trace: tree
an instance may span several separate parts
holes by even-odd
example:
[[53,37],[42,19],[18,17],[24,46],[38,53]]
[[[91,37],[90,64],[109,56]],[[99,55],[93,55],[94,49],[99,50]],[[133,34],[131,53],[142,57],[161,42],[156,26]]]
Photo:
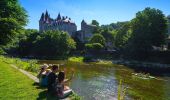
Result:
[[105,38],[100,34],[94,34],[92,38],[90,39],[90,43],[99,43],[104,46],[105,46]]
[[167,30],[167,21],[165,15],[158,9],[150,8],[146,8],[142,11],[140,11],[136,14],[136,18],[135,18],[131,21],[131,25],[132,35],[128,44],[128,50],[129,48],[128,54],[133,53],[134,56],[139,57],[141,57],[137,55],[147,55],[148,52],[152,50],[152,46],[161,46],[165,41]]
[[131,32],[132,34],[130,27],[130,23],[127,23],[125,24],[120,28],[116,30],[115,40],[114,43],[116,47],[120,48],[124,48],[127,44],[129,40],[130,36],[131,38]]
[[28,17],[24,8],[20,6],[20,5],[18,1],[19,0],[1,0],[0,3],[1,7],[0,5],[0,45],[4,45],[6,44],[14,38],[16,34],[20,33],[22,28],[24,27],[22,26],[25,26],[28,21],[27,18]]
[[20,38],[18,45],[19,43],[19,48],[18,46],[17,50],[19,53],[19,55],[23,56],[27,56],[32,54],[33,50],[33,48],[35,44],[34,42],[36,41],[37,36],[39,36],[40,35],[38,31],[39,30],[32,29],[29,29],[25,30],[25,31],[23,35],[20,35],[19,39]]
[[75,49],[76,48],[76,44],[73,39],[69,36],[69,34],[65,32],[55,31],[48,31],[41,34],[42,35],[37,36],[37,38],[34,45],[35,45],[34,48],[34,55],[36,55],[40,57],[63,57],[67,55],[70,51],[71,49]]
[[98,27],[99,27],[99,22],[96,20],[92,20],[92,23],[90,24],[95,25]]
[[98,51],[104,48],[103,45],[102,45],[99,43],[92,43],[90,44],[85,44],[86,49],[90,51]]
[[105,38],[106,42],[112,42],[113,43],[115,38],[115,34],[116,35],[114,31],[110,31],[109,29],[104,29],[101,33],[101,35]]
[[4,45],[8,43],[8,42],[12,40],[13,36],[14,38],[20,28],[17,22],[15,22],[17,21],[12,18],[1,18],[0,21],[0,45]]

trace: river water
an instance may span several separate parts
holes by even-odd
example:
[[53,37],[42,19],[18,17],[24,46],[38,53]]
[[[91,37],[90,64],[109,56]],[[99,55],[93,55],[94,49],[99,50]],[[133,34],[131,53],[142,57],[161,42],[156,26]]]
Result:
[[125,90],[125,100],[170,100],[170,77],[169,75],[153,76],[144,76],[146,75],[136,73],[134,70],[129,68],[125,66],[112,64],[107,64],[87,63],[82,63],[72,62],[65,60],[61,61],[57,60],[42,60],[38,62],[40,63],[55,64],[61,64],[60,69],[61,70],[65,70],[67,76],[65,77],[69,78],[71,74],[71,70],[74,70],[75,74],[74,77],[68,84],[78,95],[82,96],[84,100],[116,100],[118,93],[118,87],[120,83],[120,80],[122,80],[122,87],[121,91]]

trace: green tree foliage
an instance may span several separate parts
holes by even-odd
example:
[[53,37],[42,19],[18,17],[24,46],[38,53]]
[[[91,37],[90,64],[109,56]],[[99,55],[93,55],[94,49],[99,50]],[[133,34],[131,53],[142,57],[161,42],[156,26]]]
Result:
[[19,48],[17,50],[21,56],[27,56],[33,53],[31,52],[34,52],[33,47],[34,47],[37,36],[39,35],[38,30],[30,29],[26,29],[28,30],[25,30],[24,34],[20,35],[20,39],[21,38],[19,42]]
[[101,31],[101,35],[105,38],[106,42],[112,42],[113,43],[115,38],[115,34],[116,35],[114,31],[111,31],[107,29],[105,29]]
[[55,31],[48,31],[43,33],[39,36],[38,36],[35,42],[35,48],[34,46],[35,54],[35,55],[49,57],[57,57],[62,56],[62,57],[67,55],[70,51],[71,49],[75,49],[76,48],[76,44],[73,39],[69,36],[69,34],[65,32]]
[[0,5],[0,18],[14,18],[12,19],[16,20],[16,22],[22,26],[26,25],[27,21],[28,22],[27,18],[28,16],[25,9],[22,7],[21,6],[18,1],[19,0],[1,0],[0,3],[1,7]]
[[99,43],[104,46],[105,46],[105,38],[100,34],[94,34],[92,38],[90,39],[90,43]]
[[113,30],[117,30],[121,28],[126,24],[130,22],[127,21],[122,22],[112,23],[108,25],[101,25],[102,30],[103,29],[107,29],[111,31]]
[[0,45],[4,45],[10,41],[11,41],[12,38],[15,37],[15,36],[20,28],[17,22],[15,22],[17,21],[12,18],[0,18]]
[[99,26],[99,22],[96,20],[92,20],[92,23],[90,24],[95,25],[98,27]]
[[116,47],[120,48],[124,48],[127,44],[129,40],[130,36],[131,38],[131,33],[132,33],[130,28],[130,24],[128,23],[125,24],[119,29],[114,32],[116,32],[115,39],[114,43]]
[[90,51],[98,51],[104,48],[103,45],[102,45],[99,43],[92,43],[90,44],[85,44],[86,49]]
[[134,56],[139,57],[138,54],[143,54],[141,55],[147,54],[150,50],[151,52],[152,46],[161,46],[165,41],[167,30],[167,21],[164,14],[160,10],[152,8],[146,8],[142,11],[140,11],[136,14],[136,18],[134,18],[131,22],[132,35],[130,39],[130,40],[128,47],[129,51],[130,49],[129,55],[131,51],[131,55],[133,53]]
[[27,15],[25,9],[22,7],[20,5],[18,1],[19,0],[1,0],[0,3],[1,7],[0,5],[0,37],[1,35],[0,40],[0,45],[4,45],[6,44],[16,36],[16,34],[21,32],[20,30],[25,26],[28,20],[27,19]]
[[165,41],[165,37],[167,32],[167,21],[165,15],[162,13],[163,12],[157,9],[155,9],[147,8],[142,11],[141,11],[136,14],[136,18],[134,18],[131,22],[132,31],[132,35],[133,43],[147,43],[151,46],[153,45],[158,46],[162,45]]
[[101,32],[102,30],[103,29],[99,26],[99,22],[95,20],[94,21],[93,19],[91,24],[96,26],[95,28],[94,26],[93,34],[97,34]]

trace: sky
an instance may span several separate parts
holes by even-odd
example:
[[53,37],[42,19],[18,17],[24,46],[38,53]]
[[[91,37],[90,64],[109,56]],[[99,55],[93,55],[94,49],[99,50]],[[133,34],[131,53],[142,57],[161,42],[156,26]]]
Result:
[[41,16],[42,12],[44,12],[47,10],[52,18],[56,18],[59,12],[60,12],[61,16],[67,16],[71,18],[76,24],[78,28],[79,31],[80,29],[81,21],[84,19],[87,23],[91,23],[93,19],[97,20],[100,24],[101,25],[105,24],[104,25],[117,22],[124,21],[129,21],[134,18],[136,13],[139,11],[141,11],[147,7],[149,7],[159,9],[166,15],[170,15],[170,0],[19,0],[20,4],[24,7],[27,12],[29,16],[29,22],[26,28],[37,29],[39,29],[39,20]]

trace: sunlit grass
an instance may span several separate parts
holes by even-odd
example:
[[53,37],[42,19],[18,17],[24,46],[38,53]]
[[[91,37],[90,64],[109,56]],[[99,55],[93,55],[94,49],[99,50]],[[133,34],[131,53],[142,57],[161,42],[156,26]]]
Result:
[[85,57],[71,57],[67,59],[69,60],[67,61],[78,62],[83,62],[84,58]]
[[119,100],[125,100],[126,90],[126,88],[123,88],[122,81],[121,79],[120,79],[118,87],[118,91],[117,98]]
[[[18,58],[12,58],[1,56],[0,57],[0,90],[4,92],[0,92],[0,100],[2,99],[5,100],[12,99],[32,100],[36,100],[36,99],[40,100],[44,100],[48,99],[52,100],[56,100],[56,97],[48,96],[47,98],[47,94],[46,89],[37,89],[34,85],[33,87],[34,82],[26,76],[20,72],[15,69],[13,69],[10,65],[12,64],[17,66],[17,67],[30,72],[32,74],[36,76],[38,71],[39,71],[39,65],[38,65],[36,60],[32,60],[24,61]],[[69,98],[72,100],[81,100],[81,97],[79,96],[75,93],[73,93]]]
[[39,96],[39,94],[43,91],[45,90],[42,89],[37,89],[34,85],[33,87],[34,81],[30,79],[26,76],[17,70],[13,68],[8,64],[4,63],[1,59],[0,64],[0,92],[1,90],[0,95],[0,99],[3,100],[36,100]]
[[12,58],[1,56],[0,57],[1,61],[2,61],[6,63],[16,65],[17,67],[30,72],[35,75],[38,73],[39,69],[39,65],[38,65],[36,60],[28,60],[24,61],[18,58]]

